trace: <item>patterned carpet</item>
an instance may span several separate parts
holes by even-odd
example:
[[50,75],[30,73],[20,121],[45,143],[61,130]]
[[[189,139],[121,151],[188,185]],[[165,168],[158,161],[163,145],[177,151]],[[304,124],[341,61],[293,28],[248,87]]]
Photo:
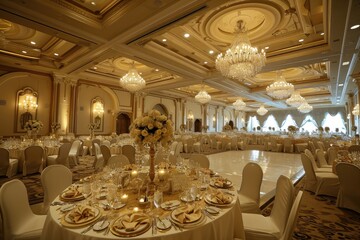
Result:
[[[337,208],[336,205],[336,198],[324,196],[314,196],[312,193],[305,191],[303,197],[300,207],[299,214],[294,234],[293,235],[293,239],[297,240],[308,239],[360,239],[360,214],[350,210]],[[34,174],[26,177],[19,175],[14,177],[22,180],[26,185],[28,192],[30,205],[42,202],[43,198],[43,192],[40,181],[40,174]],[[87,156],[80,158],[80,165],[73,167],[73,180],[77,181],[82,178],[92,174],[94,172],[92,165],[95,157]],[[262,212],[265,216],[270,214],[272,206],[271,202]],[[297,191],[303,188],[303,179],[296,186]],[[1,185],[10,179],[1,176],[0,181]]]

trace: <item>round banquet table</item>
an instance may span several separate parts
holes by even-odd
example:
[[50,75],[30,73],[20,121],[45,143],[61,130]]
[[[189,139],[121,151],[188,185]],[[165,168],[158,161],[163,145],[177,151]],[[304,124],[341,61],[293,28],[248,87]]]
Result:
[[[202,239],[211,240],[227,240],[235,238],[245,239],[244,234],[241,209],[239,199],[235,193],[233,199],[233,204],[224,208],[216,215],[211,215],[211,218],[205,214],[205,221],[198,226],[191,228],[176,229],[172,226],[168,231],[160,231],[158,230],[156,234],[153,233],[151,228],[141,235],[125,238],[114,235],[111,231],[106,235],[104,235],[104,231],[97,232],[92,229],[84,234],[80,233],[92,224],[77,228],[71,228],[65,227],[60,223],[63,215],[59,210],[61,206],[50,206],[49,210],[43,230],[41,240],[76,240],[80,239],[84,240],[117,239],[144,239],[173,240],[177,239],[198,240]],[[130,211],[135,205],[128,204],[119,210],[119,216],[121,215],[121,211]],[[62,202],[58,196],[53,202]],[[107,210],[101,212],[106,215]],[[206,205],[202,199],[201,204]],[[82,204],[81,200],[80,202],[76,202],[76,204]],[[89,202],[85,198],[84,203]],[[164,201],[166,201],[166,197],[164,194]],[[169,213],[171,211],[165,211]]]

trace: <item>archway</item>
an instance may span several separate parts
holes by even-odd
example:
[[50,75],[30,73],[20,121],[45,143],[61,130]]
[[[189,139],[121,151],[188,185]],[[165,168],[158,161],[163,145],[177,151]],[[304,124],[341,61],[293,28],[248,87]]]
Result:
[[194,129],[195,127],[194,131],[197,132],[201,132],[202,131],[201,127],[202,129],[202,124],[200,119],[196,119],[194,125]]
[[152,108],[156,110],[157,110],[162,114],[168,117],[169,117],[169,114],[167,108],[162,104],[157,104]]
[[232,120],[231,121],[230,119],[229,124],[231,127],[231,129],[234,129],[234,124]]
[[129,115],[125,113],[119,113],[116,120],[116,133],[119,134],[125,133],[129,133],[129,129],[131,122]]

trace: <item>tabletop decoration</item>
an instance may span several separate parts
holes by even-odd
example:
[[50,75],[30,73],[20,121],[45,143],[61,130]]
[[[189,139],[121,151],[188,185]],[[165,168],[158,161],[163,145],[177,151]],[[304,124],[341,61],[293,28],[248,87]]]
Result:
[[30,120],[25,123],[24,128],[27,132],[28,137],[32,137],[31,136],[35,137],[42,128],[43,127],[43,123],[41,121],[37,120]]
[[145,145],[149,145],[150,164],[149,177],[152,183],[156,175],[155,174],[154,161],[155,151],[155,147],[159,142],[163,147],[167,147],[173,138],[173,130],[172,121],[158,111],[156,110],[151,110],[145,115],[134,120],[130,127],[130,135],[134,138],[136,143],[141,147]]
[[113,234],[117,236],[124,237],[132,237],[140,235],[147,231],[150,227],[150,217],[142,213],[135,211],[131,212],[133,213],[129,213],[122,216],[116,220],[115,220],[110,229]]
[[90,123],[88,126],[88,127],[90,131],[90,139],[94,139],[95,138],[94,131],[96,129],[99,127],[99,123]]

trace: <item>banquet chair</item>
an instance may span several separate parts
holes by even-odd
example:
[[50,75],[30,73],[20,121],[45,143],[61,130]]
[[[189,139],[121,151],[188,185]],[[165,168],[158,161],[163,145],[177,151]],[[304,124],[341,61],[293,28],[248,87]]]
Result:
[[297,218],[298,216],[300,204],[303,196],[303,191],[299,191],[292,205],[292,206],[284,232],[283,237],[282,235],[281,240],[291,240],[293,239],[292,236],[296,223]]
[[275,198],[273,207],[270,216],[266,217],[260,214],[248,213],[242,213],[245,235],[245,239],[249,240],[253,240],[278,239],[282,239],[285,233],[286,225],[288,221],[290,212],[294,201],[294,187],[290,179],[282,175],[277,179]]
[[114,139],[113,137],[110,141],[110,147],[112,144],[116,144],[118,140],[116,137]]
[[292,142],[292,139],[290,138],[285,138],[284,141],[284,153],[293,153],[294,151],[294,146]]
[[203,154],[192,154],[189,159],[191,161],[195,161],[193,162],[199,163],[200,167],[203,168],[207,168],[207,170],[210,166],[210,162],[207,156]]
[[231,150],[231,141],[230,137],[225,137],[223,138],[222,139],[222,150],[224,151]]
[[178,142],[178,143],[175,150],[174,155],[175,157],[179,157],[181,152],[182,152],[183,148],[183,143],[182,142]]
[[317,141],[318,150],[319,149],[323,151],[326,151],[325,145],[324,145],[323,141]]
[[110,141],[108,140],[104,140],[100,146],[103,145],[105,145],[110,148]]
[[316,155],[317,163],[318,163],[320,168],[332,168],[332,165],[327,164],[327,160],[326,162],[324,151],[320,149],[316,149]]
[[193,146],[195,142],[196,141],[192,138],[189,138],[185,140],[185,144],[183,145],[184,149],[184,152],[187,153],[193,153],[194,149],[194,146]]
[[24,150],[24,154],[25,158],[23,164],[23,176],[25,176],[29,174],[37,173],[38,171],[40,174],[43,169],[43,159],[44,151],[42,147],[38,146],[29,146]]
[[0,189],[0,207],[2,216],[4,240],[21,240],[40,239],[45,221],[46,217],[45,215],[35,215],[32,211],[29,205],[28,199],[27,190],[23,182],[17,179],[15,179],[10,181],[3,184]]
[[104,166],[106,166],[109,159],[112,155],[110,149],[107,145],[101,145],[100,148],[101,153],[103,157],[104,162]]
[[51,203],[63,190],[72,184],[72,171],[65,166],[61,165],[52,165],[47,167],[42,171],[41,176],[41,182],[44,192],[44,198],[42,210],[43,213],[46,214]]
[[210,138],[211,142],[211,148],[214,149],[219,150],[221,146],[221,141],[219,141],[216,139],[216,135],[214,134],[212,134]]
[[351,145],[348,149],[349,153],[351,153],[355,152],[360,153],[360,145]]
[[282,143],[278,143],[276,138],[272,138],[271,141],[271,151],[274,152],[283,152],[283,145]]
[[101,169],[104,165],[104,161],[103,156],[101,153],[100,147],[97,143],[93,143],[94,149],[95,160],[93,164],[94,169],[97,170]]
[[6,176],[9,178],[17,174],[18,164],[19,160],[10,158],[9,154],[10,155],[8,150],[4,148],[0,148],[0,176]]
[[331,146],[327,151],[327,157],[328,155],[327,162],[330,165],[332,165],[334,161],[335,160],[337,159],[337,156],[339,148],[334,146]]
[[99,145],[100,147],[101,143],[101,140],[96,138],[97,139],[93,139],[91,142],[91,147],[89,151],[91,156],[94,155],[95,155],[95,147],[94,145],[95,143]]
[[112,156],[108,159],[107,166],[112,167],[122,167],[126,165],[130,164],[130,162],[128,158],[124,155],[120,154],[121,155]]
[[339,179],[337,175],[331,172],[315,172],[314,170],[314,166],[311,160],[305,153],[301,153],[301,159],[305,173],[305,182],[304,189],[309,191],[315,193],[315,195],[325,195],[332,196],[336,197],[338,193],[339,189]]
[[238,195],[241,205],[241,209],[243,213],[260,213],[259,205],[260,199],[260,190],[262,182],[263,176],[263,172],[261,167],[256,163],[249,162],[244,166],[242,173],[242,180]]
[[131,145],[126,145],[122,146],[122,154],[126,156],[131,164],[135,164],[135,147]]
[[60,146],[59,150],[59,154],[57,155],[51,155],[47,157],[47,166],[52,165],[58,164],[63,165],[69,168],[70,168],[69,161],[69,159],[68,159],[71,146],[71,143],[64,143]]
[[316,149],[315,145],[313,141],[309,141],[308,144],[308,146],[312,154],[315,155]]
[[174,154],[178,143],[179,142],[175,141],[171,143],[170,148],[170,153]]
[[76,140],[72,142],[71,147],[69,153],[69,164],[73,166],[73,165],[77,165],[79,164],[79,160],[78,157],[80,152],[81,142],[80,140]]
[[345,163],[338,163],[336,166],[336,171],[338,175],[340,184],[340,188],[337,196],[337,200],[336,205],[337,207],[350,209],[360,213],[360,190],[357,183],[360,183],[360,168],[353,164]]
[[318,163],[317,165],[314,155],[309,151],[311,150],[305,149],[304,153],[305,157],[307,157],[311,162],[313,166],[314,171],[317,172],[323,172],[332,173],[332,168],[324,167],[318,167]]
[[237,137],[232,137],[231,140],[231,150],[239,150],[238,146]]

